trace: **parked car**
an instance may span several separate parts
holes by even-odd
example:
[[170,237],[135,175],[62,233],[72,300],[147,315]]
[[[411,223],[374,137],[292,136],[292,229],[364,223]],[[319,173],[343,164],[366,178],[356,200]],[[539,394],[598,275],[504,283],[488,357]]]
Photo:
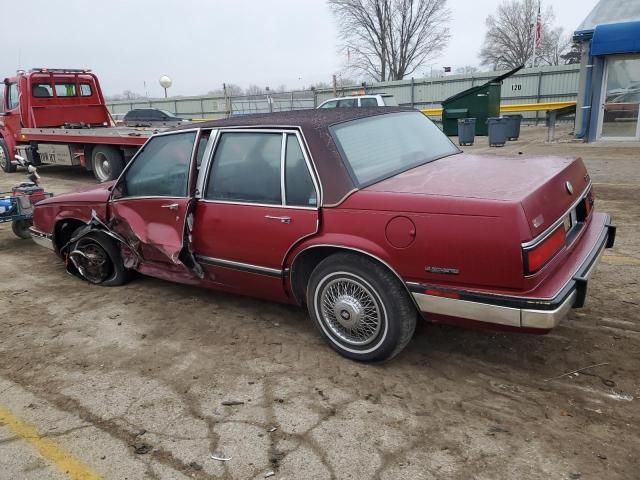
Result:
[[315,110],[249,116],[200,123],[153,136],[135,156],[118,179],[84,191],[65,194],[41,201],[35,208],[32,232],[35,241],[56,251],[65,260],[68,270],[92,283],[107,286],[125,284],[132,270],[163,279],[304,306],[327,343],[345,357],[365,361],[386,360],[399,353],[412,337],[418,314],[433,321],[539,333],[549,332],[571,309],[583,306],[590,277],[605,247],[612,247],[616,232],[607,214],[595,212],[591,181],[582,160],[550,157],[508,157],[463,153],[425,116],[416,110],[386,108]]
[[123,119],[123,123],[128,126],[138,126],[142,127],[149,126],[176,126],[188,121],[170,112],[165,110],[149,108],[151,109],[133,109],[126,114]]
[[344,108],[366,107],[387,106],[398,106],[398,104],[393,96],[389,94],[376,94],[374,95],[368,95],[350,96],[335,98],[327,100],[318,106],[317,108],[321,109]]

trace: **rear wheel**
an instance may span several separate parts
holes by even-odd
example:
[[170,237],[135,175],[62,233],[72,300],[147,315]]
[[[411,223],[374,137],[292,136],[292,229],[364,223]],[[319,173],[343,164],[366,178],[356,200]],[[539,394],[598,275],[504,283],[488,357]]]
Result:
[[129,271],[124,267],[122,257],[118,248],[113,240],[100,232],[94,232],[86,235],[78,240],[72,247],[69,254],[72,258],[73,263],[82,277],[91,283],[103,286],[117,286],[125,283],[130,279]]
[[91,157],[93,173],[96,179],[101,182],[117,179],[124,167],[124,160],[120,150],[111,146],[95,146],[92,151]]
[[307,304],[312,319],[329,345],[345,357],[361,361],[381,361],[391,359],[403,349],[411,338],[415,329],[417,312],[407,292],[395,275],[382,265],[365,257],[348,253],[338,253],[325,259],[313,270],[307,290]]
[[12,222],[12,230],[14,234],[20,238],[25,239],[31,239],[31,234],[29,229],[32,225],[32,220],[17,220]]
[[0,167],[4,171],[8,173],[15,172],[16,170],[16,166],[12,164],[11,159],[8,148],[6,142],[2,139],[0,139]]

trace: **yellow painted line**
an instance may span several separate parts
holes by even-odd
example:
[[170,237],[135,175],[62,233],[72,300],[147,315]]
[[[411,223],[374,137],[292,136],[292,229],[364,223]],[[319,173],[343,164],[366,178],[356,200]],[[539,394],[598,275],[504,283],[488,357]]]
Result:
[[[576,101],[568,101],[564,102],[546,102],[538,103],[516,104],[500,104],[500,113],[526,112],[543,111],[558,109],[576,105]],[[436,107],[421,110],[426,116],[437,117],[442,115],[442,107]]]
[[617,265],[640,265],[640,259],[631,256],[623,255],[605,255],[601,258],[603,262]]
[[27,442],[39,452],[41,456],[53,464],[60,470],[66,474],[71,480],[99,480],[101,477],[95,473],[88,467],[64,450],[49,438],[41,436],[35,428],[29,424],[15,416],[8,410],[0,405],[0,424],[4,424],[17,436]]

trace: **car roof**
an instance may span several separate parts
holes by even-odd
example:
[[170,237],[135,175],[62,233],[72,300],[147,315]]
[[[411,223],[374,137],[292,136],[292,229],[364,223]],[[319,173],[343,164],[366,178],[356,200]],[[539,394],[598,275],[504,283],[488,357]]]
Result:
[[336,97],[328,99],[322,102],[323,104],[327,102],[332,101],[347,99],[362,98],[374,98],[380,96],[390,96],[390,94],[364,94],[362,95],[355,95],[339,97]]
[[418,112],[414,109],[397,107],[369,107],[363,108],[314,109],[240,116],[179,126],[170,130],[175,131],[198,128],[255,128],[292,129],[301,130],[308,147],[323,190],[322,206],[331,206],[339,203],[356,187],[340,155],[331,135],[329,128],[333,125],[364,118],[393,113],[404,112]]

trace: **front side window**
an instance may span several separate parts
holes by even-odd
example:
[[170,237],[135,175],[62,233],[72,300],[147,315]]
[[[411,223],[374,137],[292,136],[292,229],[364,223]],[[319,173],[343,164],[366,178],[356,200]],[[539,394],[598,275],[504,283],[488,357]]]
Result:
[[354,120],[333,126],[331,130],[342,157],[356,184],[361,187],[371,184],[412,168],[456,153],[461,152],[436,125],[420,112],[403,112],[380,115]]
[[336,108],[338,102],[336,101],[338,100],[331,100],[333,101],[328,101],[324,103],[320,106],[320,108],[325,109]]
[[348,108],[357,107],[357,99],[353,98],[349,99],[344,99],[339,101],[338,104],[338,108]]
[[72,83],[55,83],[55,92],[57,97],[71,97],[76,96],[76,85]]
[[197,132],[189,132],[157,136],[149,140],[135,158],[132,165],[127,171],[122,182],[118,185],[119,197],[161,196],[166,197],[185,197],[188,193],[189,173],[193,148]]
[[53,91],[51,85],[42,83],[40,84],[36,84],[33,86],[32,93],[34,97],[39,98],[47,98],[53,96]]
[[282,203],[281,190],[281,174],[280,170],[281,158],[282,133],[235,133],[229,132],[222,134],[215,152],[209,180],[205,195],[205,199],[252,203],[271,204],[277,205]]
[[9,85],[9,88],[7,102],[7,106],[8,110],[13,110],[19,106],[19,92],[18,87],[16,83]]

